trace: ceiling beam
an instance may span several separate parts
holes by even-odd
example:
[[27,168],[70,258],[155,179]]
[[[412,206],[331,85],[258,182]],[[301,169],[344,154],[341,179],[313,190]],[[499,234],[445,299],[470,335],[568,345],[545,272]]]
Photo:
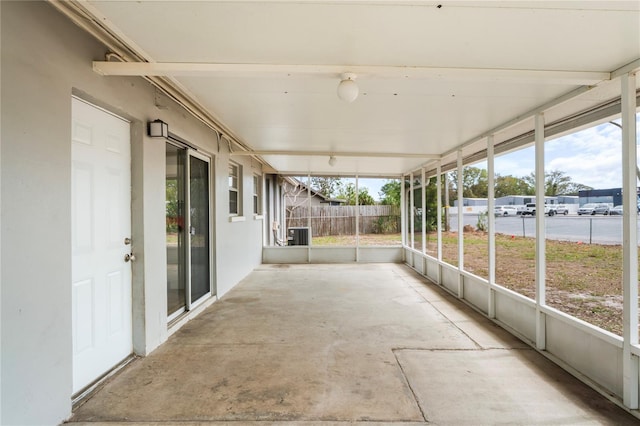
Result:
[[611,75],[611,79],[614,79],[619,77],[625,74],[633,72],[637,72],[640,68],[640,58],[637,59],[612,72]]
[[428,160],[429,159],[440,159],[442,156],[435,154],[409,153],[369,152],[347,152],[325,151],[304,151],[282,150],[265,150],[261,151],[232,151],[229,155],[236,156],[250,156],[254,155],[263,156],[322,156],[348,157],[369,158],[416,158]]
[[490,81],[495,80],[506,81],[510,80],[554,84],[594,85],[611,78],[611,73],[594,71],[535,70],[521,69],[458,68],[424,67],[413,66],[341,65],[268,64],[191,63],[124,62],[93,61],[93,71],[106,76],[181,76],[242,77],[267,78],[280,77],[316,77],[339,78],[342,73],[347,72],[356,73],[359,78],[374,78],[378,79],[391,78],[457,80]]

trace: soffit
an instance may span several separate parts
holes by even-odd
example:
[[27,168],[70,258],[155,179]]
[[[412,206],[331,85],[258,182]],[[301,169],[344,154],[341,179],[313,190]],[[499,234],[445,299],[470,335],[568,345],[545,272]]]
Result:
[[[258,151],[282,151],[297,155],[273,155],[263,156],[275,169],[284,173],[322,173],[399,174],[428,163],[429,156],[446,154],[482,134],[584,85],[577,79],[534,77],[520,73],[486,73],[479,69],[582,72],[610,72],[640,57],[640,15],[638,2],[543,2],[301,1],[89,1],[87,9],[152,62],[212,64],[227,64],[226,72],[173,76],[174,80],[249,147]],[[592,90],[549,111],[550,118],[588,108],[606,96],[617,96],[617,84],[605,85],[606,90]],[[358,69],[359,98],[349,105],[336,97],[339,69],[345,72]],[[328,165],[328,156],[299,156],[300,151],[336,153],[339,162],[333,167]],[[366,153],[424,154],[426,158],[408,157],[368,157]],[[439,73],[420,73],[420,67],[456,68]],[[339,152],[363,152],[363,157],[340,157]],[[505,129],[496,136],[507,138],[510,130]],[[531,128],[527,120],[514,128]],[[275,73],[268,69],[271,65],[282,65]]]

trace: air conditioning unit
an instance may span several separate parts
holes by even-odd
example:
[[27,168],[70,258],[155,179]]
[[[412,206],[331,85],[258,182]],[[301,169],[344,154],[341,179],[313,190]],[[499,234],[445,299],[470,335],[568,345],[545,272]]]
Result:
[[288,245],[310,245],[311,235],[310,228],[306,227],[292,227],[288,229]]

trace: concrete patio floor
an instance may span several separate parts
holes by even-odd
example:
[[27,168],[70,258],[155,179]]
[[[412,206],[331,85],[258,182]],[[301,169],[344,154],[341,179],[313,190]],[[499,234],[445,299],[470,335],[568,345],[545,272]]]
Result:
[[640,421],[591,389],[523,343],[403,265],[390,264],[333,265],[262,265],[222,298],[172,336],[148,357],[137,360],[109,380],[97,393],[78,408],[70,421],[79,424],[156,424],[207,425],[232,423],[295,424],[313,425],[347,423],[466,425],[498,424],[521,425],[604,425],[640,424]]

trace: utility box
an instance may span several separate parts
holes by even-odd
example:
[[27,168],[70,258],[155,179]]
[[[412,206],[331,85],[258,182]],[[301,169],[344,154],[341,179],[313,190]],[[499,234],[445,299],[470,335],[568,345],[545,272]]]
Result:
[[292,227],[288,229],[288,245],[292,246],[297,245],[310,245],[311,235],[310,228],[306,227]]

